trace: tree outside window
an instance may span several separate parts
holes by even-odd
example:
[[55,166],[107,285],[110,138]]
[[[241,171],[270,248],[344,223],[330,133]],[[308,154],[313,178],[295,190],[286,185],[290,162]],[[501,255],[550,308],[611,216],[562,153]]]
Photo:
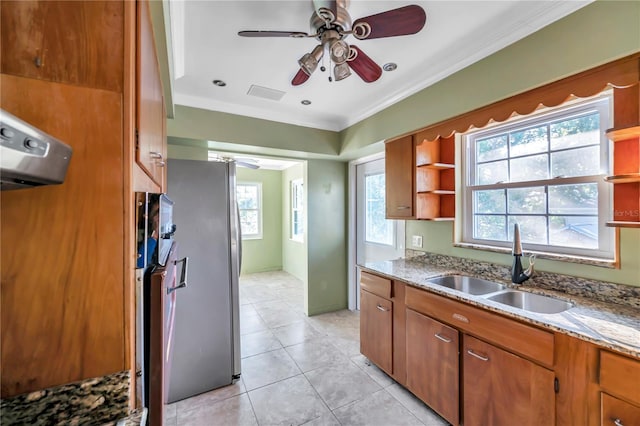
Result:
[[244,182],[237,184],[237,198],[239,210],[241,229],[243,239],[262,239],[262,187],[260,183],[248,183]]

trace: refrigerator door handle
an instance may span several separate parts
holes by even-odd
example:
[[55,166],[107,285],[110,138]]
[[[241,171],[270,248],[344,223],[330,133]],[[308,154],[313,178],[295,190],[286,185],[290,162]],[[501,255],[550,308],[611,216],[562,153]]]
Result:
[[167,295],[174,291],[178,289],[183,288],[187,286],[188,261],[189,259],[187,256],[182,259],[174,261],[174,264],[182,263],[182,267],[181,271],[180,280],[178,285],[173,287],[167,288]]
[[238,203],[236,201],[236,208],[237,224],[236,228],[238,245],[239,250],[238,251],[238,273],[240,273],[242,266],[242,235],[240,217],[240,211]]

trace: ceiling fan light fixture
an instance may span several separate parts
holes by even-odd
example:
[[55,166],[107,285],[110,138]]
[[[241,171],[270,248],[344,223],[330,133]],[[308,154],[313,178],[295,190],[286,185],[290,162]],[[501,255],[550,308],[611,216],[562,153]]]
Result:
[[335,81],[339,81],[344,79],[350,76],[351,74],[350,68],[346,62],[344,62],[340,64],[336,64],[334,68],[334,77]]
[[330,48],[331,59],[334,63],[338,64],[342,64],[349,58],[350,52],[350,48],[348,44],[343,40],[336,40],[335,42],[331,43]]
[[324,53],[323,50],[324,50],[322,45],[317,45],[311,53],[306,53],[298,62],[301,68],[307,75],[311,75],[315,70],[317,68],[318,64]]

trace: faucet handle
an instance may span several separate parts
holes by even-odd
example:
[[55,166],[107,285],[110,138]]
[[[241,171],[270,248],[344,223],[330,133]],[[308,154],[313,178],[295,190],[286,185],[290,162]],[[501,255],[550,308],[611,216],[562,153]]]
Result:
[[534,254],[529,255],[529,267],[522,273],[528,277],[531,277],[534,273],[534,268],[536,256],[535,252]]

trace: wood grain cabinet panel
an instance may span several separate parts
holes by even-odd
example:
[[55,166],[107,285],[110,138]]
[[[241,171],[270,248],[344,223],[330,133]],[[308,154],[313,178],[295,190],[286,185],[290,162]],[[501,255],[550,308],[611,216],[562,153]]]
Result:
[[97,88],[118,92],[123,91],[124,35],[123,1],[10,1],[4,0],[0,2],[1,60],[1,73]]
[[37,123],[39,128],[70,145],[74,149],[65,182],[61,185],[1,192],[1,331],[2,397],[13,395],[125,370],[124,338],[124,220],[122,122],[122,97],[119,93],[2,74],[0,98],[4,109],[30,123]]
[[360,335],[360,352],[372,362],[389,374],[393,374],[392,330],[393,326],[393,302],[366,291],[361,291]]
[[164,106],[163,93],[154,41],[148,1],[140,1],[137,5],[137,49],[139,53],[137,57],[137,97],[136,120],[137,135],[136,150],[136,162],[163,191],[166,186],[166,167],[167,155],[165,125],[166,117]]
[[535,426],[555,424],[555,406],[554,373],[529,361],[466,334],[463,338],[462,356],[463,360],[463,421],[465,426],[486,425],[499,426],[526,425]]
[[603,392],[601,395],[602,400],[601,407],[601,426],[636,426],[640,425],[640,407],[631,404],[611,396]]
[[409,309],[406,310],[407,384],[408,389],[453,425],[459,425],[459,334],[457,330]]
[[601,388],[614,395],[619,396],[640,405],[640,362],[623,356],[617,355],[607,351],[600,351],[600,375],[599,380]]
[[385,143],[385,172],[386,206],[386,217],[390,219],[394,218],[401,219],[413,218],[414,214],[415,184],[415,153],[412,135],[401,138]]

